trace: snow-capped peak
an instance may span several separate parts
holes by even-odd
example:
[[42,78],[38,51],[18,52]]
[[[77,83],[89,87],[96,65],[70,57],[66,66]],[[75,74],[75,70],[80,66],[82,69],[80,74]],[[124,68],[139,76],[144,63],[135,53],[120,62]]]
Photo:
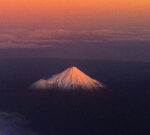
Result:
[[50,78],[46,80],[42,79],[34,83],[31,87],[35,89],[47,89],[54,88],[67,89],[71,90],[69,89],[93,89],[104,88],[105,86],[101,83],[91,78],[85,74],[77,68],[75,67],[70,67],[72,68],[67,68],[64,72],[54,75]]

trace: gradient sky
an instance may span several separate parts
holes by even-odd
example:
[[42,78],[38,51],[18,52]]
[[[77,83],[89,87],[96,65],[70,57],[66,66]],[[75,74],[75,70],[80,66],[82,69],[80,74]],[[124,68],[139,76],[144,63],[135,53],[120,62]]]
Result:
[[[31,49],[35,49],[37,53],[30,54],[30,56],[44,56],[46,55],[43,53],[40,54],[40,49],[45,49],[50,51],[48,52],[53,52],[53,55],[50,54],[46,56],[53,57],[57,56],[60,57],[74,57],[91,58],[114,59],[136,59],[135,57],[140,57],[140,60],[150,60],[149,52],[150,50],[150,0],[0,0],[0,51],[6,50],[11,51],[14,49],[18,50],[21,49],[26,49],[26,51]],[[131,58],[126,57],[128,52],[130,52]],[[5,51],[2,56],[7,56]],[[117,54],[115,58],[113,58],[113,54]],[[24,55],[28,56],[29,53],[25,53]],[[13,55],[16,56],[17,50]],[[72,52],[74,54],[67,53],[68,52]],[[59,51],[61,48],[62,52]]]

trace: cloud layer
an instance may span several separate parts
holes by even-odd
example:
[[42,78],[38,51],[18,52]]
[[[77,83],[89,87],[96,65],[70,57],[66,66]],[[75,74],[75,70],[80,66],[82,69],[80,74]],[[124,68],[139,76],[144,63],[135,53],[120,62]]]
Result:
[[58,47],[61,45],[69,45],[73,44],[76,45],[76,44],[80,45],[85,44],[98,45],[102,45],[106,42],[114,42],[118,41],[122,42],[129,41],[146,41],[150,42],[150,30],[142,30],[122,31],[106,29],[96,30],[75,30],[55,29],[40,29],[36,30],[14,29],[16,30],[13,29],[9,30],[5,30],[0,32],[0,48],[34,48],[53,47]]
[[57,29],[52,29],[48,28],[46,29],[13,29],[1,30],[0,35],[0,57],[39,57],[50,57],[73,58],[84,58],[84,59],[88,58],[114,60],[131,60],[150,61],[150,29],[144,30],[140,30],[134,29],[130,30],[114,30],[110,29],[90,30],[79,30]]

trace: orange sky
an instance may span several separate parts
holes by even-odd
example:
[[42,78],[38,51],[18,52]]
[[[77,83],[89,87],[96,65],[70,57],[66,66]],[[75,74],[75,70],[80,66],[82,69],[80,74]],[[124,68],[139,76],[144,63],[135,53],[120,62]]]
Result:
[[0,0],[0,25],[17,26],[30,26],[47,27],[60,27],[80,28],[84,27],[84,29],[96,28],[103,27],[119,27],[123,28],[135,26],[140,27],[150,27],[150,0]]
[[[33,48],[40,49],[36,52],[30,51],[26,54],[22,53],[26,56],[42,56],[76,58],[82,57],[85,58],[127,59],[139,59],[145,60],[150,59],[149,51],[150,49],[149,45],[150,43],[150,0],[0,0],[0,48],[24,48]],[[16,57],[16,54],[23,55],[20,52],[20,50],[13,53],[8,50],[8,54],[4,51],[4,56],[11,55]],[[46,48],[42,55],[41,49],[45,48]]]

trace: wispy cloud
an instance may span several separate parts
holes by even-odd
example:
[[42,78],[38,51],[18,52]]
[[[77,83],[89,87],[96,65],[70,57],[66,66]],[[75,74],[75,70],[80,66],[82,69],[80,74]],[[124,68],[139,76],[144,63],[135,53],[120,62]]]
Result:
[[56,29],[45,29],[31,30],[21,29],[17,29],[15,30],[8,30],[0,32],[0,48],[34,48],[53,47],[58,47],[61,45],[66,45],[75,44],[77,43],[82,45],[87,43],[92,44],[103,44],[104,42],[123,41],[121,42],[128,41],[149,41],[150,43],[150,30],[135,30],[129,31],[105,29],[97,30],[76,30]]
[[26,134],[31,135],[36,135],[36,134],[27,129],[23,128],[26,125],[27,121],[22,115],[16,113],[12,113],[0,112],[0,135],[28,135]]

